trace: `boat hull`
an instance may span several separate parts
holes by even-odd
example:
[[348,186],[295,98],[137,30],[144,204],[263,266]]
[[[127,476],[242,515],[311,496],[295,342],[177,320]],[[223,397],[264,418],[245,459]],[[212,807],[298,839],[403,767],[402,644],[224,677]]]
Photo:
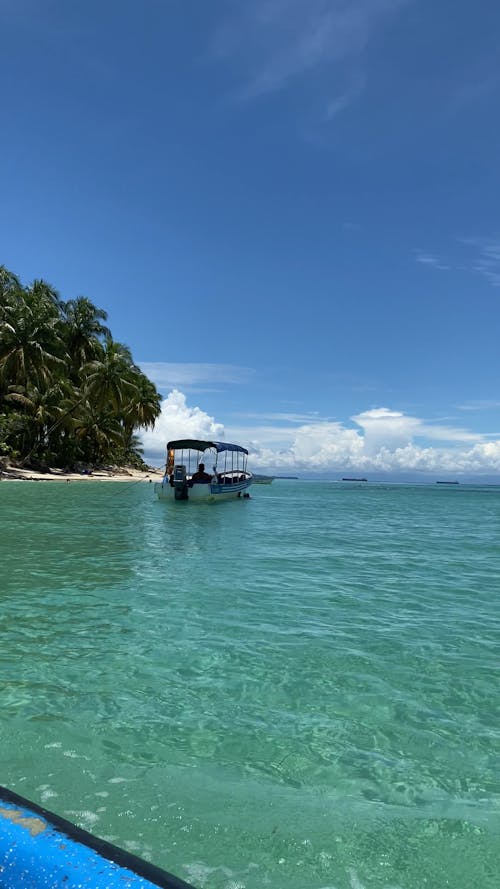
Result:
[[54,814],[0,786],[0,888],[28,887],[34,889],[111,889],[192,889],[185,882],[142,859],[83,830]]
[[252,477],[250,476],[243,481],[226,484],[211,483],[205,484],[195,484],[191,487],[188,485],[185,492],[187,496],[183,497],[176,496],[176,488],[172,486],[167,478],[164,478],[162,482],[155,483],[155,492],[159,500],[174,502],[199,502],[211,503],[241,498],[247,493],[252,483]]

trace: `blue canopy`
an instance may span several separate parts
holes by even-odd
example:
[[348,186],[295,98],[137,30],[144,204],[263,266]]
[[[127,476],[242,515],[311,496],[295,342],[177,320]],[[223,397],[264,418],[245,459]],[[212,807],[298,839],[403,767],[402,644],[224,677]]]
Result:
[[208,441],[189,439],[170,441],[167,445],[168,450],[176,450],[189,449],[201,451],[204,451],[211,448],[216,450],[219,453],[225,451],[241,452],[248,455],[248,450],[238,445],[224,442]]

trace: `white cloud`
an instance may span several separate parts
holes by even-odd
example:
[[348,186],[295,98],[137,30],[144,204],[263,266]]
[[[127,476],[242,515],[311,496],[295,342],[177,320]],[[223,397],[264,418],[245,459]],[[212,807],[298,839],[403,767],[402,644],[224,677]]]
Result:
[[494,235],[487,237],[460,238],[457,242],[468,247],[469,253],[459,264],[450,265],[435,255],[419,249],[413,250],[415,261],[422,265],[439,270],[448,271],[453,269],[479,275],[486,279],[492,286],[500,287],[500,235]]
[[415,261],[421,264],[441,270],[445,270],[449,271],[451,267],[435,256],[420,250],[415,250]]
[[216,32],[212,49],[218,58],[235,60],[242,71],[243,84],[239,97],[248,100],[280,91],[306,76],[321,70],[328,70],[328,89],[331,93],[332,71],[337,82],[355,75],[354,86],[340,90],[339,95],[327,101],[327,119],[333,117],[354,100],[363,90],[363,77],[358,68],[362,54],[375,30],[383,20],[411,0],[290,0],[233,0],[231,12]]
[[364,454],[376,455],[383,447],[393,450],[408,444],[419,429],[419,420],[397,411],[392,411],[386,408],[379,408],[366,411],[352,418],[364,431]]
[[462,242],[475,250],[476,254],[472,261],[471,270],[485,278],[490,284],[496,287],[500,287],[500,237],[496,235],[486,238],[475,238],[463,239]]
[[500,401],[492,399],[479,399],[466,402],[457,406],[458,409],[464,411],[478,411],[496,409],[500,407]]
[[145,431],[142,435],[147,461],[162,463],[167,441],[172,438],[185,437],[235,441],[250,450],[250,465],[255,470],[266,470],[284,473],[313,473],[332,474],[344,472],[367,473],[413,473],[494,474],[500,472],[500,439],[486,441],[487,436],[450,426],[436,424],[384,407],[369,409],[351,418],[358,428],[351,428],[342,423],[325,420],[308,421],[297,427],[298,415],[292,415],[288,426],[283,425],[286,415],[276,415],[282,425],[256,425],[224,426],[199,408],[189,406],[183,393],[173,390],[163,404],[162,414],[153,431]]
[[332,120],[339,114],[355,102],[363,92],[365,85],[365,77],[359,74],[350,86],[345,90],[327,103],[327,107],[325,112],[324,119],[327,122]]
[[186,405],[186,396],[175,388],[162,403],[162,410],[153,430],[143,430],[140,434],[147,460],[154,463],[164,460],[167,442],[175,438],[195,438],[211,440],[221,440],[224,436],[224,426],[197,407],[191,408]]
[[142,371],[153,381],[159,390],[167,391],[177,387],[190,388],[196,386],[204,386],[216,384],[239,384],[249,382],[254,375],[254,371],[250,368],[232,365],[199,363],[141,362],[140,366]]
[[416,438],[422,438],[453,442],[477,442],[484,437],[460,428],[426,423],[418,418],[384,408],[377,408],[362,413],[352,418],[364,431],[365,447],[367,451],[376,451],[381,443],[392,449],[406,445]]

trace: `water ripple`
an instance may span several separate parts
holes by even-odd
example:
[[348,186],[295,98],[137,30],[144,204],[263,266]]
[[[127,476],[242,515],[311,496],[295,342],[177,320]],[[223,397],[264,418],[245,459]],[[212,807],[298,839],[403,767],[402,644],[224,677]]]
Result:
[[263,885],[344,889],[496,886],[500,863],[500,715],[498,697],[500,629],[498,606],[500,499],[491,489],[441,490],[392,486],[348,488],[332,484],[279,482],[257,490],[250,501],[179,510],[154,501],[150,486],[29,484],[4,482],[0,487],[0,538],[2,573],[2,612],[0,658],[2,782],[207,889],[254,889]]

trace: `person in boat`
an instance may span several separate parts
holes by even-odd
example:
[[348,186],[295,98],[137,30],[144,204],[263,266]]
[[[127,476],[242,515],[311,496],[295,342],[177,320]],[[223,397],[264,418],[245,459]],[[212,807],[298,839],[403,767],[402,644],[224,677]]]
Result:
[[211,475],[205,472],[205,467],[203,463],[199,463],[198,471],[192,475],[191,483],[207,483],[211,482]]

